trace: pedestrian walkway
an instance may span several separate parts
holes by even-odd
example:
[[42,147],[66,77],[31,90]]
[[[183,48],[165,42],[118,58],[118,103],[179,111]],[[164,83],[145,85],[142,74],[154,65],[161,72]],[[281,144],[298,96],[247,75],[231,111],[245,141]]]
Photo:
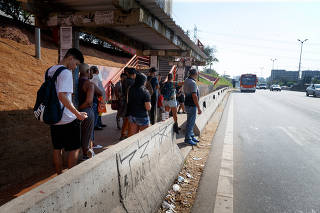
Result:
[[[112,110],[110,105],[107,105],[107,113],[105,113],[102,117],[102,122],[108,126],[102,129],[104,130],[96,130],[95,133],[95,144],[101,145],[103,147],[100,149],[94,149],[95,153],[99,153],[107,149],[111,146],[121,142],[119,141],[121,130],[117,129],[116,122],[116,117],[117,111],[113,110]],[[184,156],[185,157],[189,152],[192,146],[188,146],[184,144],[184,129],[187,116],[186,114],[178,114],[178,122],[181,129],[180,133],[177,136],[177,143],[182,152]],[[121,121],[122,123],[122,118]]]

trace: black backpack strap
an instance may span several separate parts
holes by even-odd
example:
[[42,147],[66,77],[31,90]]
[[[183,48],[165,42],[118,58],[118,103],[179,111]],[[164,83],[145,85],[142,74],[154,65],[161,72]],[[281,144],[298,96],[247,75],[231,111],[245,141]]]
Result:
[[45,74],[45,80],[48,80],[49,79],[48,72],[51,67],[49,68],[48,68]]
[[58,76],[63,70],[68,69],[66,67],[62,66],[57,69],[52,77],[52,80],[55,82]]

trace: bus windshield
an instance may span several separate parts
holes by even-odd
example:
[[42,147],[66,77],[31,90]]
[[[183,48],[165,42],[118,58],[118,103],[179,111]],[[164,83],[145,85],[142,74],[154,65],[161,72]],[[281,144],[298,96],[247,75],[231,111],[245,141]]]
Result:
[[243,76],[242,75],[241,80],[242,85],[255,85],[256,83],[256,76]]

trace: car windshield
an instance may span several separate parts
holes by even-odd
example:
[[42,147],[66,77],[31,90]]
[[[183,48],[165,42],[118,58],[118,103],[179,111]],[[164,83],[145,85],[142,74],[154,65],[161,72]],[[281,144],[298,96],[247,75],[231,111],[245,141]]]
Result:
[[315,88],[320,88],[320,84],[315,84],[315,86],[314,84]]

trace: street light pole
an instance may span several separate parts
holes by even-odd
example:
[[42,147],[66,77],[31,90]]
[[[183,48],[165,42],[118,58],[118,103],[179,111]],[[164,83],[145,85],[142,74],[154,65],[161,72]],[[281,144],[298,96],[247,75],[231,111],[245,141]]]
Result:
[[271,58],[272,63],[273,61],[272,70],[274,70],[274,62],[278,59],[274,58],[273,59]]
[[299,80],[301,80],[302,76],[301,67],[301,63],[302,51],[303,43],[307,41],[309,39],[305,39],[304,41],[299,40],[301,39],[296,39],[300,42],[301,46],[300,54],[299,65]]

